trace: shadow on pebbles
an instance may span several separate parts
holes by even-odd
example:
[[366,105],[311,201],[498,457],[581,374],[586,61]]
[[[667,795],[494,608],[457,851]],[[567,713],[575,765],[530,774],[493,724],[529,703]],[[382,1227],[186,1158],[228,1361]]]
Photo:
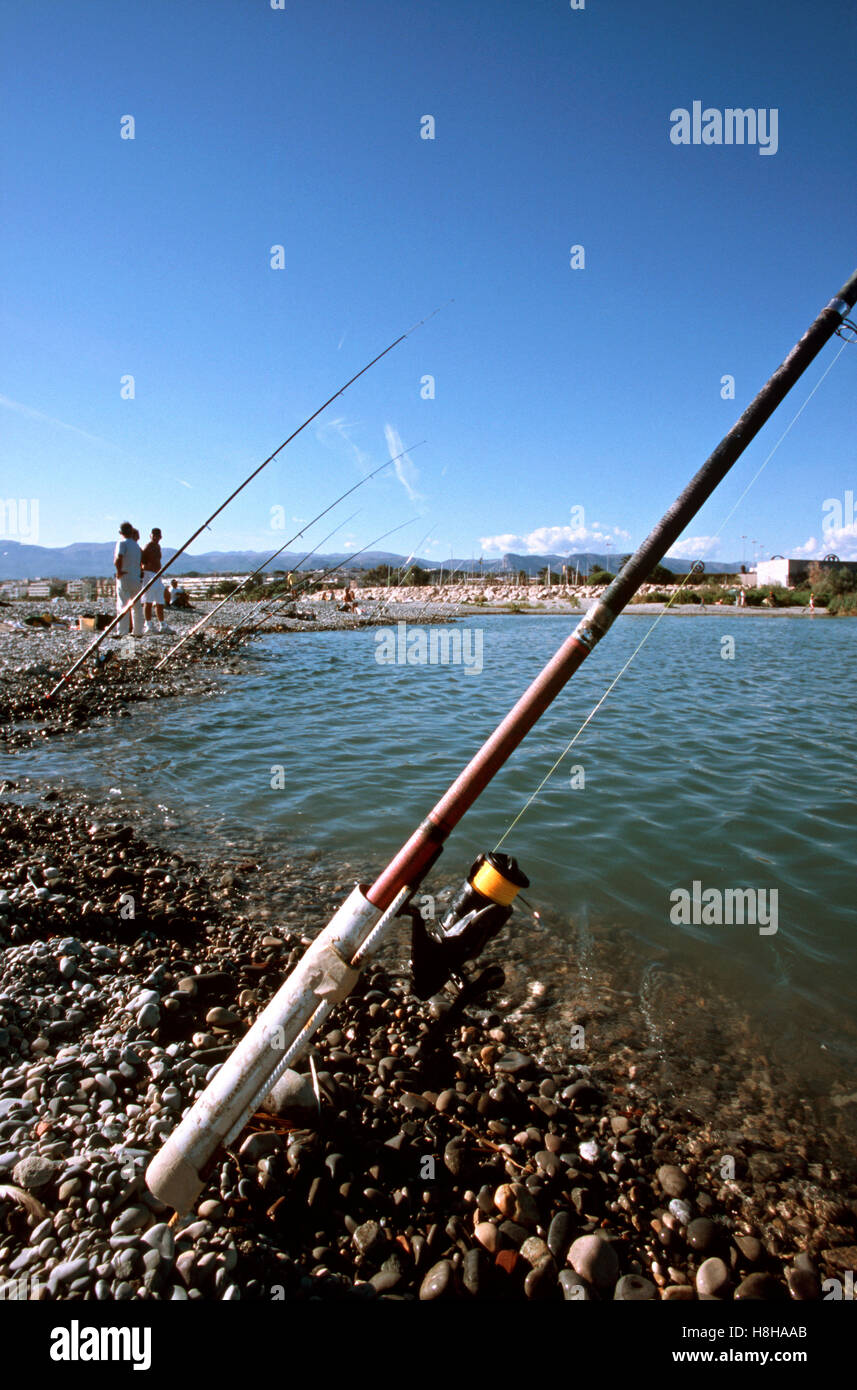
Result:
[[[194,1212],[178,1222],[144,1187],[145,1165],[365,867],[296,860],[275,870],[254,860],[198,865],[147,840],[132,817],[116,822],[70,795],[20,803],[8,785],[0,817],[0,1275],[7,1293],[51,1299],[439,1299],[566,1300],[819,1299],[823,1283],[857,1267],[857,1187],[836,1158],[840,1136],[819,1137],[811,1112],[755,1087],[752,1112],[738,1099],[731,1067],[677,1070],[682,1038],[653,1033],[641,980],[616,978],[622,935],[570,946],[542,923],[513,922],[489,953],[508,971],[503,992],[452,1020],[445,997],[422,1003],[409,995],[403,960],[393,952],[365,973],[355,993],[336,1010],[313,1052],[316,1077],[287,1076],[277,1113],[259,1112],[229,1152],[221,1152]],[[760,1084],[764,1060],[754,1060],[738,1021],[729,1037],[717,1001],[709,1000],[724,1054]],[[681,1015],[681,986],[675,985],[673,1017]]]

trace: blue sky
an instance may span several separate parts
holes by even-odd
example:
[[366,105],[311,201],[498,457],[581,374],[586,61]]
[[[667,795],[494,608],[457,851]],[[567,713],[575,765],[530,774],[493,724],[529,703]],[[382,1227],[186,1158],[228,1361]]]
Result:
[[[445,306],[300,436],[192,549],[273,548],[287,538],[272,519],[306,519],[388,454],[388,443],[427,441],[402,467],[368,484],[340,513],[362,512],[331,544],[358,548],[387,527],[417,517],[391,544],[406,551],[432,526],[426,555],[633,547],[638,543],[857,262],[854,183],[856,10],[842,0],[727,0],[717,5],[595,0],[442,0],[427,6],[395,0],[285,0],[151,0],[136,6],[77,0],[74,5],[7,3],[2,12],[3,227],[0,374],[0,497],[38,498],[41,545],[110,539],[125,516],[179,545],[249,471],[371,356],[439,305]],[[718,540],[727,513],[841,344],[834,339],[673,552],[731,559],[753,552],[857,554],[846,494],[857,491],[854,442],[857,348],[847,348]],[[777,153],[751,145],[674,145],[669,114],[698,100],[710,107],[778,110]],[[822,534],[825,500],[843,501],[841,531]],[[735,400],[720,398],[723,375],[735,376]],[[435,140],[419,138],[424,115],[435,117]],[[571,246],[584,246],[585,268],[570,268]],[[119,138],[124,115],[135,117],[135,139]],[[271,247],[284,246],[284,269],[271,269]],[[131,374],[135,398],[121,399],[120,380]],[[435,399],[420,397],[425,375],[435,378]]]

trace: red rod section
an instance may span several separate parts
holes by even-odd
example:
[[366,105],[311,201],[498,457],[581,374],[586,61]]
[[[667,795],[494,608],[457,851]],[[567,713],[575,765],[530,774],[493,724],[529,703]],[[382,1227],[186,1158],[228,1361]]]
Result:
[[402,887],[419,880],[442,843],[589,654],[587,647],[572,633],[566,640],[432,810],[426,820],[411,837],[368,891],[367,898],[382,910],[388,907]]
[[838,331],[857,298],[857,270],[815,320],[646,539],[559,650],[368,891],[369,900],[384,911],[403,887],[416,888],[439,852],[444,840],[609,628],[612,622],[679,536],[824,345]]

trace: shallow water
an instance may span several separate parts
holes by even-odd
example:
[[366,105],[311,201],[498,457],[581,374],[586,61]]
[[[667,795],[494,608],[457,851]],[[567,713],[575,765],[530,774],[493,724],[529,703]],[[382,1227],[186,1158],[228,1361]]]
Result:
[[[857,986],[853,859],[857,818],[853,795],[857,620],[740,620],[725,615],[665,618],[502,848],[515,854],[533,883],[527,899],[546,911],[572,950],[583,921],[596,936],[599,922],[624,927],[641,959],[685,968],[708,980],[751,1018],[755,1032],[810,1081],[821,1058],[847,1075],[857,1060]],[[245,674],[230,679],[216,699],[144,706],[127,719],[0,760],[1,775],[60,779],[120,805],[126,800],[155,811],[183,849],[248,846],[268,857],[308,849],[381,868],[572,627],[573,618],[499,616],[468,619],[461,625],[482,630],[484,668],[478,675],[455,665],[379,665],[376,630],[271,636],[254,647]],[[460,826],[443,855],[445,880],[456,880],[477,852],[492,848],[651,626],[650,617],[622,617]],[[670,921],[671,893],[696,881],[705,889],[751,889],[777,893],[776,932],[760,933],[758,924],[678,925]]]

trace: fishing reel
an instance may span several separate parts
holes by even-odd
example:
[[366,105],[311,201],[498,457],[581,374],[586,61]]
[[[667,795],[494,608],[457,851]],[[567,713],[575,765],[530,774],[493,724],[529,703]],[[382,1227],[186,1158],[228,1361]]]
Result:
[[485,948],[490,939],[497,935],[512,914],[514,899],[522,888],[529,887],[529,881],[513,857],[499,852],[477,857],[442,919],[426,921],[418,907],[410,905],[406,910],[413,918],[411,960],[413,991],[419,999],[426,999],[439,992],[451,981],[459,987],[459,1000],[469,999],[501,987],[505,977],[500,966],[490,966],[475,977],[467,969],[467,963],[476,959]]

